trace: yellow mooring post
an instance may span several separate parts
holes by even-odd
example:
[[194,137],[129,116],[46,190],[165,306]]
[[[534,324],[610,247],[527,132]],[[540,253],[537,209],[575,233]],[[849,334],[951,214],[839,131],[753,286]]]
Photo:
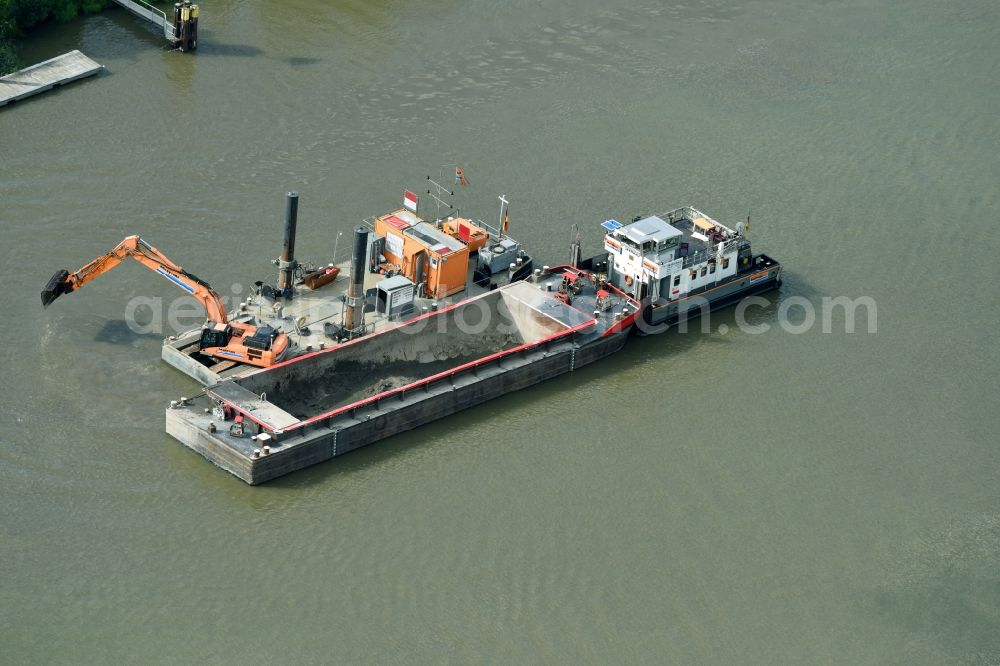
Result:
[[188,0],[181,3],[174,3],[174,29],[175,41],[182,52],[197,49],[197,38],[199,6]]

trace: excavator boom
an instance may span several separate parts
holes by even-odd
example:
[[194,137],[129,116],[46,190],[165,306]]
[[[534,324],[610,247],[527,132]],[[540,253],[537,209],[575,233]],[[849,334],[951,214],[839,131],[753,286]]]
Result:
[[257,327],[244,321],[229,322],[226,311],[219,296],[209,285],[170,260],[158,250],[135,234],[126,238],[116,247],[72,273],[66,270],[56,271],[40,294],[44,308],[64,294],[70,293],[115,267],[125,259],[130,257],[168,280],[201,302],[206,308],[209,325],[202,332],[200,352],[217,358],[265,367],[282,359],[289,346],[288,336],[268,326]]
[[72,273],[62,270],[56,272],[41,293],[42,305],[46,307],[63,294],[72,292],[115,267],[125,259],[130,257],[164,277],[203,303],[206,308],[209,320],[220,323],[227,323],[227,314],[219,296],[209,285],[170,260],[158,250],[137,235],[133,235],[126,238],[116,247]]

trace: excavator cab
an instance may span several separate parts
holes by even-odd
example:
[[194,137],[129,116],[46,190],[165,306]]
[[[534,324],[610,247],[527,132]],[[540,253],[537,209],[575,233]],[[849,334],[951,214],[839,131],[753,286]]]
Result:
[[220,347],[227,347],[232,336],[232,327],[228,324],[216,323],[203,329],[199,347],[202,349]]
[[[267,325],[260,325],[252,335],[244,336],[242,342],[249,350],[266,351],[270,350],[274,341],[278,334],[278,331],[272,327]],[[250,356],[255,355],[250,351]]]
[[201,330],[200,350],[209,355],[230,360],[236,360],[261,367],[266,367],[282,359],[288,349],[288,337],[270,325],[253,326],[242,322],[228,324],[218,323],[211,323]]

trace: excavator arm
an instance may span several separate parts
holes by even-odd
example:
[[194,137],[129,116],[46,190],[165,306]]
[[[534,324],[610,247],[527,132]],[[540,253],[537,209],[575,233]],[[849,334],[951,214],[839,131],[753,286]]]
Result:
[[206,308],[208,319],[217,323],[226,324],[228,320],[226,312],[219,296],[209,285],[170,260],[157,249],[143,240],[137,234],[126,238],[116,247],[72,273],[62,270],[55,273],[41,293],[42,304],[46,307],[61,295],[77,290],[85,284],[112,269],[125,259],[130,257],[162,276],[184,291],[198,299]]
[[75,291],[85,284],[112,269],[125,259],[130,257],[157,273],[200,301],[205,306],[210,324],[202,329],[199,350],[202,355],[235,363],[244,363],[261,367],[267,367],[281,360],[289,348],[288,335],[266,325],[259,326],[242,321],[229,322],[226,311],[217,293],[206,283],[171,261],[153,246],[134,235],[126,238],[115,248],[72,273],[62,270],[53,275],[41,293],[42,305],[47,306],[60,296]]

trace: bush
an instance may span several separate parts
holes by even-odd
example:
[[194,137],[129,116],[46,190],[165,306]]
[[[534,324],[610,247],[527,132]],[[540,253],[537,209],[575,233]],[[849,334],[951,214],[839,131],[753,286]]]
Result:
[[1,76],[19,69],[19,63],[15,52],[11,44],[4,37],[0,37],[0,76]]
[[12,41],[16,37],[21,35],[30,28],[51,18],[61,22],[72,20],[80,13],[94,13],[104,8],[109,0],[0,0],[0,75],[15,71],[18,67],[18,62]]
[[68,22],[77,16],[79,7],[74,3],[68,3],[59,5],[53,8],[53,15],[58,22]]
[[91,13],[99,11],[107,5],[107,0],[0,0],[0,25],[6,20],[10,22],[12,30],[7,34],[18,34],[50,18],[54,18],[60,21],[67,21],[72,19],[82,12]]

